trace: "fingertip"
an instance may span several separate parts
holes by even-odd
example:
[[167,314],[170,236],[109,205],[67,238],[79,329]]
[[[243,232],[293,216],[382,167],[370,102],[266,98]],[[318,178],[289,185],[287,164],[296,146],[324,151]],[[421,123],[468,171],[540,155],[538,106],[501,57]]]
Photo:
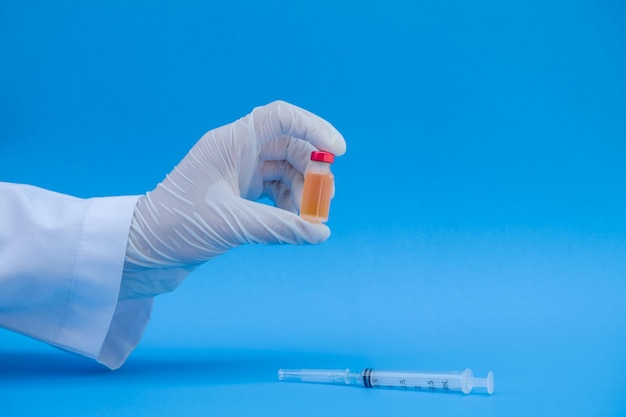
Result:
[[341,156],[345,154],[346,150],[347,147],[346,142],[342,135],[337,131],[337,134],[331,137],[331,141],[334,152],[331,152],[336,156]]
[[292,218],[291,223],[297,231],[297,233],[300,237],[300,243],[315,244],[319,244],[325,242],[330,236],[331,232],[329,227],[322,223],[311,222],[304,219],[296,213],[284,212],[285,216]]
[[310,239],[307,243],[314,244],[319,244],[325,242],[330,236],[331,232],[329,227],[322,223],[312,223],[305,220],[301,220],[307,224],[310,231]]
[[318,244],[327,240],[330,235],[330,229],[325,224],[308,222],[293,212],[258,202],[238,198],[238,202],[242,207],[244,215],[240,216],[241,225],[245,232],[247,242],[270,244]]
[[346,141],[342,134],[328,121],[312,113],[308,112],[310,116],[314,119],[313,123],[324,127],[321,131],[326,132],[319,138],[315,138],[318,140],[312,140],[317,147],[324,151],[332,153],[336,156],[342,156],[346,151]]
[[309,142],[318,149],[332,153],[337,156],[343,155],[346,151],[346,142],[343,136],[332,124],[323,118],[305,109],[281,100],[277,100],[263,107],[267,110],[263,113],[277,119],[275,121],[279,126],[282,133],[289,134]]

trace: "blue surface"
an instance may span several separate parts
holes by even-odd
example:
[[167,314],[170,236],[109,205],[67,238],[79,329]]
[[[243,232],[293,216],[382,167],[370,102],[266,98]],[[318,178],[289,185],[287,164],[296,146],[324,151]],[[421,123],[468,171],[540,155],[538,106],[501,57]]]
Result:
[[[334,165],[338,188],[331,215],[332,239],[318,247],[241,247],[204,265],[174,293],[157,298],[152,319],[141,344],[121,370],[112,373],[91,362],[6,331],[0,331],[0,415],[242,415],[482,415],[620,416],[626,414],[626,215],[626,6],[620,1],[429,2],[389,1],[377,5],[348,1],[274,2],[108,2],[94,5],[77,2],[0,2],[0,180],[29,183],[82,197],[142,193],[154,187],[205,131],[235,120],[255,106],[282,98],[328,118],[346,137],[349,152]],[[494,372],[496,395],[441,395],[276,382],[279,367],[330,367],[458,370],[471,366],[477,375]],[[315,272],[305,264],[325,260]]]

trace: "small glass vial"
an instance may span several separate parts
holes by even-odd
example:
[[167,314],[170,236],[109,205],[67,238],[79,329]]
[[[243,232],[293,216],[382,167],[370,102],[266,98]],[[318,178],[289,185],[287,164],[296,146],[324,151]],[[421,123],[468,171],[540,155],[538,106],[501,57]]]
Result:
[[334,155],[327,152],[315,151],[311,153],[310,161],[305,169],[303,193],[301,204],[300,217],[308,221],[318,223],[327,221],[329,216],[330,200],[331,200],[334,184],[334,177],[330,170],[330,166],[334,161]]

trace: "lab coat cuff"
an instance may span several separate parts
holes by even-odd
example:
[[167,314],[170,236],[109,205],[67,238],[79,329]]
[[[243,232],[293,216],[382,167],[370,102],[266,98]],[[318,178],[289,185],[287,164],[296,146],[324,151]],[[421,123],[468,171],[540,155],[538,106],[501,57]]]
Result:
[[66,348],[91,357],[112,368],[120,366],[137,344],[148,320],[152,304],[150,299],[137,303],[118,302],[119,292],[131,220],[138,198],[134,196],[122,197],[94,198],[89,200],[90,206],[86,214],[80,238],[74,276],[76,277],[71,299],[67,307],[61,340],[70,341],[73,343],[62,343]]
[[96,359],[100,363],[111,369],[117,369],[124,363],[130,354],[137,346],[141,338],[150,317],[153,301],[152,297],[144,299],[131,299],[120,301],[118,303],[106,337],[99,355]]

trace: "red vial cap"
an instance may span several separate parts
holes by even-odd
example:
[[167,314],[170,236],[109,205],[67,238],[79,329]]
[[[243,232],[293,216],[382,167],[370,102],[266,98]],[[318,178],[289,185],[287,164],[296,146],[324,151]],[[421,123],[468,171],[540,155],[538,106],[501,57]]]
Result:
[[313,151],[311,154],[311,158],[310,158],[312,161],[316,161],[329,163],[333,163],[334,161],[334,156],[332,153],[321,151]]

